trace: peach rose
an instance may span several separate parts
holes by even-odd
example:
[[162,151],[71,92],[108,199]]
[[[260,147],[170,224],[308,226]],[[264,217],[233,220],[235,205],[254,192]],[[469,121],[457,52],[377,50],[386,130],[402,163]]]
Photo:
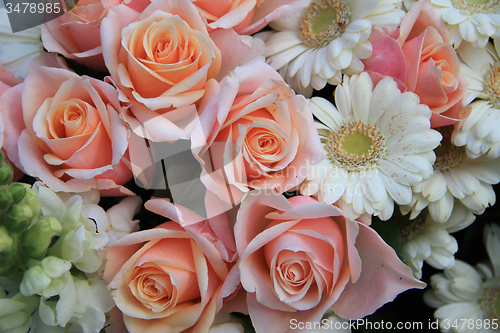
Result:
[[468,83],[461,72],[458,57],[451,43],[450,34],[440,16],[436,14],[430,3],[422,0],[412,7],[402,20],[399,31],[385,32],[377,28],[373,29],[370,41],[373,47],[373,52],[370,58],[362,60],[365,66],[365,71],[369,72],[377,82],[383,76],[388,75],[394,77],[399,83],[401,89],[413,92],[420,97],[420,102],[429,106],[433,113],[431,123],[433,128],[449,125],[457,122],[463,117],[464,109],[462,101],[466,95]]
[[246,301],[251,319],[256,332],[284,332],[290,329],[290,320],[295,319],[300,322],[318,322],[329,308],[342,318],[356,319],[368,315],[387,302],[393,300],[399,293],[411,288],[423,288],[425,284],[413,278],[411,270],[401,262],[392,248],[369,226],[344,217],[339,209],[331,205],[322,204],[310,197],[297,196],[287,199],[273,191],[257,194],[251,193],[243,201],[237,216],[235,232],[242,286],[247,292]]
[[[220,29],[209,35],[204,20],[189,0],[157,0],[150,4],[140,13],[126,5],[114,6],[103,21],[101,31],[104,59],[113,81],[131,103],[123,117],[137,135],[158,142],[171,142],[181,139],[188,139],[191,131],[199,121],[197,108],[200,98],[204,95],[207,81],[214,78],[220,79],[236,66],[262,54],[264,50],[264,43],[247,36],[241,36],[230,29]],[[134,7],[140,7],[141,1]]]
[[213,244],[202,235],[183,228],[174,222],[166,222],[156,228],[133,233],[113,243],[107,251],[107,261],[103,279],[109,282],[109,288],[113,289],[112,294],[117,306],[122,312],[125,325],[128,331],[132,333],[146,332],[150,333],[179,332],[191,328],[193,332],[208,332],[216,314],[222,306],[221,291],[225,289],[225,282],[229,272],[228,267]]
[[80,0],[72,10],[57,18],[46,23],[41,26],[41,36],[44,47],[50,52],[56,52],[61,54],[67,58],[72,59],[92,69],[103,72],[107,71],[103,61],[100,34],[100,25],[102,20],[107,13],[108,7],[120,4],[119,0]]
[[113,7],[102,23],[101,32],[104,60],[114,82],[131,102],[130,109],[122,116],[137,135],[156,141],[174,141],[180,138],[186,138],[183,128],[197,116],[195,104],[203,95],[206,81],[218,75],[221,61],[220,52],[208,35],[205,24],[194,6],[187,0],[156,0],[140,13],[124,5]]
[[117,186],[130,180],[132,174],[122,160],[127,149],[128,129],[119,116],[120,106],[116,89],[107,83],[85,76],[81,77],[65,69],[40,67],[28,76],[24,82],[6,91],[0,100],[0,109],[6,126],[5,137],[5,148],[10,160],[26,173],[41,180],[54,191],[81,192],[96,188],[103,190],[119,188],[130,194],[127,189]]
[[218,1],[215,7],[214,2],[209,0],[191,0],[198,10],[201,15],[208,21],[208,26],[212,29],[223,28],[225,29],[232,28],[237,32],[243,34],[252,34],[258,31],[264,27],[271,21],[283,18],[295,13],[302,7],[303,0],[287,0],[283,1],[267,0],[226,0]]
[[203,202],[197,202],[197,206],[191,205],[195,210],[178,203],[172,203],[169,199],[157,198],[152,198],[145,203],[145,208],[157,214],[179,223],[183,227],[203,236],[211,242],[220,253],[224,261],[230,262],[234,262],[237,258],[233,227],[236,219],[236,214],[239,207],[228,207],[216,196],[210,192],[206,192],[201,199]]
[[[242,193],[247,192],[251,189],[273,189],[284,192],[298,185],[307,175],[307,163],[313,164],[320,161],[323,154],[317,131],[314,125],[311,111],[307,108],[304,97],[296,94],[283,80],[279,74],[261,59],[242,66],[238,67],[218,84],[210,84],[199,108],[215,117],[212,121],[200,122],[200,130],[194,131],[192,137],[193,147],[203,147],[193,149],[203,164],[201,179],[208,189],[227,202],[240,200]],[[203,133],[210,133],[206,138]]]

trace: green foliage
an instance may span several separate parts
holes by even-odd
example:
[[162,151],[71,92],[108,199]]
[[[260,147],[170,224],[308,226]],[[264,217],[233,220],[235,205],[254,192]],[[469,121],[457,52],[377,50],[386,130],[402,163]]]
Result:
[[402,247],[400,231],[400,225],[403,218],[399,212],[399,209],[395,209],[395,212],[393,217],[387,221],[382,221],[377,217],[373,217],[371,227],[383,238],[385,242],[395,250],[400,259],[402,258]]

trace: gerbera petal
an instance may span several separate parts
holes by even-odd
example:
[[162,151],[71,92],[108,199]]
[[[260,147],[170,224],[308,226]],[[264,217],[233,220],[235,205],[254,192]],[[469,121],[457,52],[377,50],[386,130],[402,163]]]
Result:
[[[352,85],[351,90],[351,95],[353,98],[352,105],[354,116],[356,120],[360,120],[367,123],[370,112],[370,108],[372,100],[373,81],[364,79],[366,80],[358,80]],[[369,76],[366,72],[361,74],[362,77],[364,75]]]
[[331,64],[333,68],[340,70],[346,68],[350,65],[351,62],[353,57],[353,53],[352,49],[346,49],[344,48],[340,54],[336,57],[332,59],[330,59],[330,64]]
[[394,200],[397,204],[404,205],[410,203],[412,195],[411,188],[406,186],[404,186],[393,180],[385,175],[381,174],[381,177],[386,189],[389,194]]
[[398,166],[391,161],[385,159],[380,162],[380,171],[392,179],[401,184],[409,186],[416,185],[422,181],[422,176],[406,170]]
[[476,28],[473,23],[468,20],[466,20],[460,24],[460,32],[463,38],[464,39],[469,42],[474,42],[478,40],[479,36],[479,34]]
[[379,1],[359,0],[352,10],[352,16],[351,16],[353,21],[362,19],[369,15],[377,6]]
[[385,113],[390,104],[392,100],[399,91],[397,84],[393,79],[388,78],[384,78],[378,83],[373,92],[372,99],[370,107],[370,122],[376,123],[381,115]]
[[468,19],[470,16],[464,12],[463,11],[453,10],[448,10],[444,12],[442,16],[443,20],[449,24],[453,25],[461,23]]
[[423,196],[427,199],[432,202],[436,201],[443,197],[448,190],[447,188],[445,179],[443,173],[439,171],[435,171],[433,175],[427,180],[423,183],[421,192]]
[[419,101],[418,96],[412,93],[406,92],[395,97],[392,102],[388,107],[384,115],[381,120],[381,124],[385,124],[382,127],[384,131],[390,135],[397,133],[406,128],[409,123],[413,118],[416,112],[416,107]]
[[343,47],[343,42],[341,38],[337,38],[330,42],[326,48],[326,55],[328,59],[333,59],[337,57],[341,54]]

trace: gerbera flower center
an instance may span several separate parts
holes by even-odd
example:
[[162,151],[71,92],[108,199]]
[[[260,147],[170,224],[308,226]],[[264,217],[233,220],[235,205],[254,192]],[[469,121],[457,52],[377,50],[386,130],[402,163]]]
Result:
[[403,222],[400,228],[401,244],[405,244],[415,236],[419,230],[423,229],[429,224],[429,220],[427,218],[428,211],[425,209],[414,219]]
[[489,96],[492,103],[496,108],[500,108],[500,62],[496,62],[491,68],[487,75],[485,76],[484,85],[484,92]]
[[346,124],[336,132],[332,133],[328,140],[326,147],[329,153],[329,156],[333,163],[337,163],[343,168],[349,171],[362,171],[377,165],[380,159],[385,156],[386,146],[386,139],[376,124],[366,124],[360,121],[352,122]]
[[307,47],[322,47],[343,34],[346,27],[351,23],[351,9],[347,3],[342,0],[313,0],[302,17],[299,27],[299,37]]
[[500,8],[500,1],[498,0],[452,0],[452,5],[457,9],[466,11],[472,14],[480,13],[489,14],[497,13]]
[[487,288],[484,292],[480,302],[481,307],[485,314],[485,318],[492,319],[500,320],[499,310],[500,310],[500,287],[490,287],[492,288]]
[[436,160],[433,166],[435,170],[439,170],[444,172],[456,167],[460,164],[466,155],[465,147],[458,147],[451,143],[451,135],[453,131],[453,126],[448,126],[436,129],[444,136],[440,144],[434,151],[436,155]]

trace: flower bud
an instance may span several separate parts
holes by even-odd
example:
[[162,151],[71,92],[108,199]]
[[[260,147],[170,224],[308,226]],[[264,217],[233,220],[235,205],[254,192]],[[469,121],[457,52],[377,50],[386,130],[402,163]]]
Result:
[[11,183],[13,179],[13,169],[9,162],[6,161],[1,164],[0,165],[0,185],[6,185]]
[[21,235],[20,243],[21,251],[25,256],[33,258],[42,258],[46,253],[47,249],[51,243],[53,237],[58,233],[62,231],[62,227],[58,220],[52,216],[36,223]]
[[11,194],[13,198],[13,202],[17,204],[21,202],[25,195],[27,190],[27,184],[19,183],[14,183],[10,185],[9,184],[8,190]]
[[6,187],[2,186],[0,189],[0,209],[4,210],[8,209],[11,204],[13,203],[13,199],[12,195],[8,190]]
[[5,161],[3,152],[1,150],[0,153],[0,185],[4,185],[9,184],[12,182],[13,176],[13,169],[9,162]]
[[15,260],[17,237],[12,238],[7,229],[3,225],[0,228],[0,276],[7,276],[18,270],[18,266]]
[[24,197],[22,201],[22,203],[27,204],[31,209],[33,213],[33,217],[34,219],[38,220],[41,215],[41,207],[38,201],[38,196],[37,192],[28,185],[25,196]]
[[5,226],[9,229],[10,232],[16,233],[20,233],[24,231],[29,225],[33,216],[33,212],[29,206],[25,204],[14,204],[9,207],[6,213],[4,217],[3,216]]
[[11,251],[13,247],[13,240],[10,236],[7,229],[3,226],[1,226],[0,229],[0,253],[6,253]]

